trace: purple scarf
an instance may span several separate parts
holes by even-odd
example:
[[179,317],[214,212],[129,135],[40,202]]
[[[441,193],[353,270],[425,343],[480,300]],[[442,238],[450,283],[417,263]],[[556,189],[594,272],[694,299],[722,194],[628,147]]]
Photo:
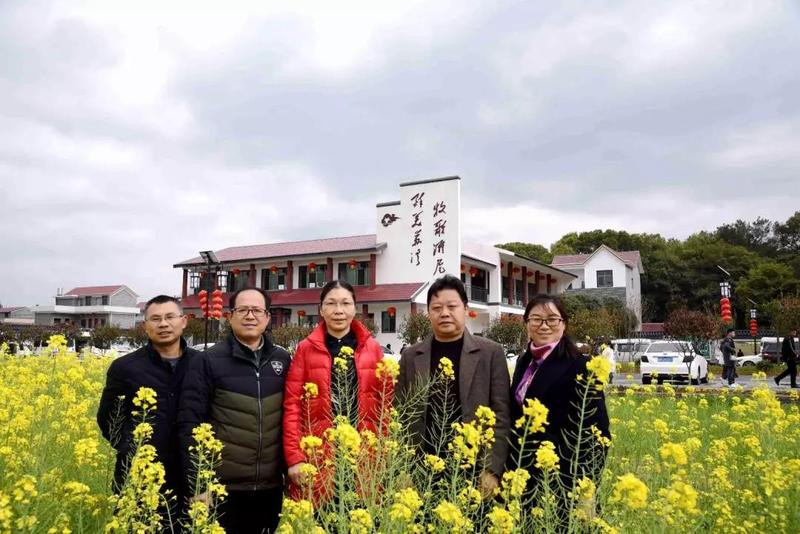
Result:
[[534,346],[533,342],[530,343],[529,349],[532,355],[532,359],[521,380],[515,392],[515,398],[520,406],[524,405],[525,396],[534,376],[536,371],[543,361],[559,343],[561,338],[549,344],[538,347]]

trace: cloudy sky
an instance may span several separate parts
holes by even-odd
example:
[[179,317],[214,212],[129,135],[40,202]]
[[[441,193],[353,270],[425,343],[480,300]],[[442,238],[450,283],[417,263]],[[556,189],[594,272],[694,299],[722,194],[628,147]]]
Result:
[[170,266],[202,249],[374,232],[374,203],[399,199],[399,182],[457,174],[462,177],[463,233],[467,239],[489,243],[516,240],[550,244],[566,232],[606,227],[680,237],[740,218],[784,219],[800,208],[800,6],[796,0],[560,1],[269,2],[0,0],[0,301],[4,305],[51,304],[57,287],[125,283],[146,298],[158,292],[180,292],[180,274]]

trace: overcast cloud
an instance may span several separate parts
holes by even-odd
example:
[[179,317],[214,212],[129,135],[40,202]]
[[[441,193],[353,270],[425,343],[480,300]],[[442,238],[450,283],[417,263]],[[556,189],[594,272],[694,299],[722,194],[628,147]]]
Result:
[[490,243],[520,240],[549,245],[566,232],[610,228],[680,237],[740,218],[784,219],[800,208],[800,11],[795,0],[712,1],[438,2],[294,2],[2,1],[0,9],[0,301],[4,305],[52,304],[57,287],[125,283],[145,298],[180,291],[180,273],[170,266],[208,248],[374,232],[374,203],[398,199],[399,182],[456,174],[462,177],[462,229],[465,239]]

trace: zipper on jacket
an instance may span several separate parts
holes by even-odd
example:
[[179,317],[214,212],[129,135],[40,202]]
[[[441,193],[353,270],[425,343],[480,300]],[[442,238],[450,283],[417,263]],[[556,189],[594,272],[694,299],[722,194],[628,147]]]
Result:
[[258,485],[260,477],[260,465],[262,449],[263,433],[262,429],[263,425],[263,418],[261,396],[260,374],[260,370],[256,368],[257,390],[258,414],[258,447],[256,459],[256,478],[254,486],[254,491],[258,491]]

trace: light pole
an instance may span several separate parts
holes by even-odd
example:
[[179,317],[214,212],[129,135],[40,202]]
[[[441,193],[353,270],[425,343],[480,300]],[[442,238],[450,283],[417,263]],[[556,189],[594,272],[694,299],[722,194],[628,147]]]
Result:
[[757,354],[757,312],[756,303],[748,298],[751,304],[750,313],[750,332],[753,338],[754,351],[754,355]]
[[[222,265],[213,250],[207,251],[200,251],[200,256],[205,261],[207,288],[205,294],[200,291],[201,308],[204,318],[204,350],[207,350],[209,327],[209,318],[212,316],[216,317],[221,316],[221,292],[215,289],[215,282],[219,288],[227,286],[227,272],[220,270]],[[214,306],[219,305],[219,310],[208,304],[210,299]]]

